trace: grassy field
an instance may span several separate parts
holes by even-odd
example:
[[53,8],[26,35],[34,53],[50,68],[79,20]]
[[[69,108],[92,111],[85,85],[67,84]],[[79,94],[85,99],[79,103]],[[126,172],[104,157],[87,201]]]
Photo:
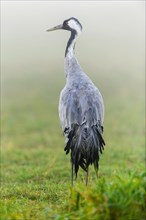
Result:
[[2,220],[36,220],[59,219],[106,220],[145,220],[145,202],[146,196],[145,192],[146,180],[144,161],[145,154],[144,149],[144,86],[143,77],[130,74],[124,77],[121,73],[100,77],[91,76],[96,85],[100,86],[105,102],[105,131],[104,136],[106,143],[106,148],[100,160],[99,177],[97,182],[93,167],[89,168],[90,176],[88,188],[85,185],[85,173],[80,170],[78,178],[73,189],[70,186],[70,161],[69,156],[66,156],[63,150],[64,146],[64,139],[61,132],[58,116],[58,99],[59,93],[65,82],[62,75],[58,76],[37,74],[25,75],[21,76],[15,75],[7,77],[2,76],[2,101],[1,112],[2,116],[1,123],[1,147],[1,197],[0,214]]

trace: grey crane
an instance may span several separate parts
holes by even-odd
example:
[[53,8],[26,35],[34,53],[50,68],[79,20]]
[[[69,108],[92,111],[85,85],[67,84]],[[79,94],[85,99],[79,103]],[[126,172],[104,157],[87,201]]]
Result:
[[69,39],[66,47],[65,56],[65,62],[66,84],[62,91],[61,91],[59,103],[59,115],[62,128],[66,141],[66,145],[64,149],[67,155],[71,150],[71,166],[72,164],[71,180],[73,186],[74,172],[77,178],[77,175],[80,166],[86,173],[86,186],[88,183],[88,169],[90,164],[94,164],[94,167],[97,175],[98,169],[99,158],[104,148],[105,143],[103,137],[104,110],[104,106],[102,97],[99,91],[90,79],[84,72],[80,66],[75,56],[74,52],[76,40],[82,30],[82,26],[76,18],[72,17],[63,22],[63,24],[57,26],[47,30],[48,31],[52,31],[61,29],[66,30],[71,32],[71,35]]

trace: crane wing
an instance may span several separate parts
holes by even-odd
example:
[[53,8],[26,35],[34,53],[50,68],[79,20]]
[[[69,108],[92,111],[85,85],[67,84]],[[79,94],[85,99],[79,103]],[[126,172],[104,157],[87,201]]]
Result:
[[59,108],[59,114],[63,132],[66,138],[66,145],[64,149],[67,155],[71,149],[71,159],[73,166],[74,164],[76,176],[80,165],[80,167],[87,172],[88,166],[93,163],[96,171],[98,170],[98,163],[100,154],[104,148],[105,143],[103,137],[102,138],[103,129],[104,107],[102,97],[100,93],[96,87],[89,81],[89,83],[85,83],[75,84],[78,86],[65,87],[61,93],[60,97]]
[[99,154],[101,153],[104,148],[105,143],[102,136],[103,128],[104,107],[103,104],[102,97],[100,93],[96,87],[91,86],[90,85],[78,88],[74,88],[70,89],[65,87],[62,92],[60,97],[59,108],[59,112],[62,129],[66,138],[66,145],[64,149],[67,155],[71,149],[71,161],[75,168],[75,172],[77,176],[79,166],[87,172],[88,165],[94,163],[95,170],[97,171],[98,169]]
[[61,124],[63,131],[68,128],[71,129],[72,124],[76,124],[81,125],[86,122],[89,126],[96,125],[99,121],[102,127],[103,125],[104,111],[104,107],[102,97],[100,93],[97,89],[92,89],[88,86],[89,87],[78,89],[63,89],[60,96],[59,109],[59,113]]

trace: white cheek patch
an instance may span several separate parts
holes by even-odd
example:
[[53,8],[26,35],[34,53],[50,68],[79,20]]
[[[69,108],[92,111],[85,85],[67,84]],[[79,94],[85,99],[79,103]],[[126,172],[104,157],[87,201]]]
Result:
[[68,26],[69,26],[73,29],[77,31],[78,34],[80,34],[81,30],[81,28],[79,24],[74,20],[69,20],[68,22]]

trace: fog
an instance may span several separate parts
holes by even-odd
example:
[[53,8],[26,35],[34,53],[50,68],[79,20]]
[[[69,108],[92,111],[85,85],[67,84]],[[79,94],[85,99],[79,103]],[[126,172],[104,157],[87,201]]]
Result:
[[122,74],[125,76],[129,74],[134,74],[144,80],[144,72],[145,56],[144,52],[145,42],[145,1],[1,1],[1,62],[2,78],[12,78],[16,75],[20,77],[34,74],[56,74],[56,77],[64,77],[62,73],[64,69],[63,64],[64,53],[69,34],[67,31],[59,31],[48,33],[45,30],[61,23],[66,19],[73,16],[79,19],[83,27],[83,31],[76,45],[76,55],[83,69],[90,75],[95,74],[97,78],[102,76],[104,81],[113,76],[112,73],[117,74]]

